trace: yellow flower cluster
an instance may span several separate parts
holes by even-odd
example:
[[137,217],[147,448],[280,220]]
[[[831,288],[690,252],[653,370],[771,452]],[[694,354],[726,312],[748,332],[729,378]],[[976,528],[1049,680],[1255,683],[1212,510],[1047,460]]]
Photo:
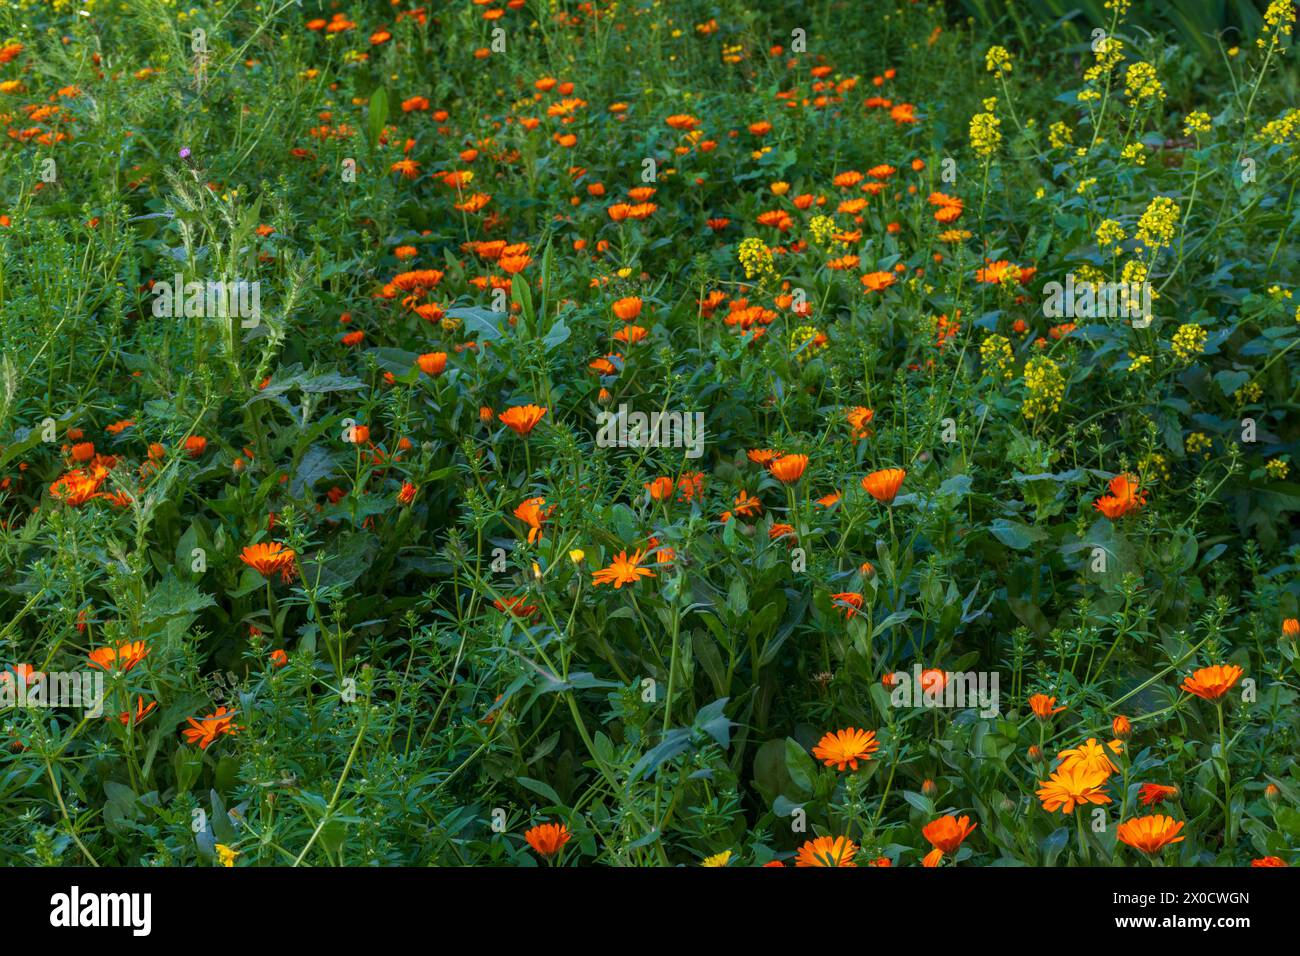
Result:
[[1094,66],[1088,68],[1083,75],[1086,82],[1095,84],[1106,78],[1109,74],[1123,59],[1123,42],[1111,36],[1103,37],[1096,47],[1095,53],[1096,61]]
[[1095,236],[1099,247],[1103,250],[1113,247],[1117,252],[1120,245],[1126,237],[1125,233],[1120,223],[1113,219],[1106,219],[1101,222],[1096,231]]
[[995,379],[1000,377],[1006,380],[1014,379],[1014,353],[1010,341],[1004,336],[997,334],[991,334],[981,343],[980,350],[981,357],[986,373]]
[[1145,147],[1140,143],[1132,143],[1124,147],[1121,153],[1121,158],[1132,162],[1136,165],[1145,165]]
[[758,237],[750,237],[741,241],[737,250],[737,257],[744,270],[747,279],[757,278],[762,280],[775,275],[772,252]]
[[[827,347],[826,343],[820,331],[815,326],[803,325],[794,329],[790,335],[790,350],[798,362],[805,362],[811,358],[819,351]],[[823,339],[819,343],[818,338]]]
[[1139,220],[1136,238],[1148,248],[1154,250],[1169,245],[1173,237],[1181,209],[1174,200],[1165,196],[1157,196],[1150,203]]
[[1275,480],[1282,480],[1286,478],[1289,472],[1289,463],[1284,459],[1280,458],[1276,458],[1268,461],[1264,467],[1269,477]]
[[[1296,17],[1291,0],[1272,0],[1264,15],[1265,25],[1256,41],[1257,46],[1261,48],[1278,43],[1281,36],[1290,36]],[[1269,37],[1269,43],[1265,42],[1265,37]]]
[[974,115],[970,122],[969,133],[971,147],[978,156],[985,157],[992,156],[998,149],[1002,141],[1002,135],[1000,131],[1000,120],[994,114],[986,112]]
[[1289,141],[1300,140],[1300,109],[1293,109],[1288,110],[1278,118],[1265,124],[1256,135],[1257,140],[1269,142],[1274,145],[1284,145]]
[[1154,452],[1140,459],[1138,466],[1138,473],[1143,484],[1152,484],[1158,481],[1167,481],[1171,475],[1166,458],[1158,452]]
[[1211,118],[1208,113],[1201,111],[1194,111],[1185,117],[1184,130],[1184,135],[1189,136],[1200,133],[1207,132],[1211,129]]
[[1145,62],[1138,62],[1130,65],[1125,73],[1125,94],[1129,97],[1130,105],[1136,106],[1141,103],[1154,100],[1163,100],[1166,94],[1158,78],[1154,66]]
[[1065,380],[1058,366],[1050,357],[1041,356],[1031,359],[1025,366],[1025,382],[1029,393],[1022,404],[1022,414],[1027,419],[1039,418],[1059,410],[1065,389]]
[[1175,333],[1171,345],[1176,356],[1183,362],[1189,362],[1203,351],[1208,335],[1203,327],[1190,323],[1181,324]]
[[1064,121],[1058,121],[1051,124],[1049,131],[1049,143],[1053,149],[1062,149],[1073,143],[1073,137],[1072,130]]
[[834,220],[830,217],[823,215],[817,215],[809,223],[809,232],[814,244],[824,249],[829,248],[836,228]]
[[1204,432],[1194,432],[1185,439],[1185,450],[1188,455],[1199,455],[1204,458],[1209,458],[1212,441]]
[[1012,69],[1012,59],[1008,51],[1000,45],[994,45],[986,53],[986,67],[989,72],[998,73],[1010,73]]

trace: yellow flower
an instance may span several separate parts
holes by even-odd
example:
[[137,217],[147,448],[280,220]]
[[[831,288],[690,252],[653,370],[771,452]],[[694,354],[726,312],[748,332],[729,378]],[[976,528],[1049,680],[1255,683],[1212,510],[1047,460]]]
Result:
[[970,122],[969,133],[971,148],[979,156],[988,157],[996,153],[1002,141],[1002,135],[1000,131],[1000,120],[990,112],[985,112],[974,115]]
[[1155,196],[1140,218],[1136,235],[1137,240],[1153,250],[1169,245],[1174,235],[1180,211],[1178,204],[1168,196]]
[[986,67],[988,72],[999,73],[1010,73],[1012,69],[1012,59],[1008,51],[1000,45],[994,45],[986,53]]
[[228,867],[233,867],[238,856],[239,852],[223,844],[216,844],[215,848],[217,852],[221,865]]
[[1198,133],[1208,132],[1211,128],[1211,118],[1208,113],[1201,111],[1194,111],[1185,117],[1184,130],[1184,135],[1191,136]]
[[580,549],[574,549],[569,551],[569,557],[572,562],[576,564],[582,562],[585,557],[585,552]]
[[1152,65],[1145,62],[1138,62],[1130,65],[1125,73],[1125,94],[1129,97],[1130,105],[1135,106],[1148,101],[1165,99],[1165,92]]
[[1041,356],[1031,359],[1025,366],[1025,383],[1029,393],[1022,405],[1022,414],[1027,419],[1034,419],[1059,410],[1065,387],[1065,379],[1056,363],[1050,357]]
[[1000,377],[1010,381],[1014,376],[1014,355],[1010,340],[998,334],[990,334],[981,344],[980,349],[981,359],[988,374],[995,379]]
[[1101,222],[1096,231],[1095,235],[1099,247],[1105,249],[1112,246],[1118,249],[1119,245],[1126,237],[1123,229],[1120,223],[1113,219],[1106,219]]
[[702,861],[701,866],[705,867],[718,868],[727,866],[731,857],[731,851],[727,850],[720,853],[707,857]]
[[1190,323],[1184,323],[1178,328],[1171,343],[1172,350],[1179,359],[1185,362],[1189,362],[1203,351],[1208,335],[1203,327]]

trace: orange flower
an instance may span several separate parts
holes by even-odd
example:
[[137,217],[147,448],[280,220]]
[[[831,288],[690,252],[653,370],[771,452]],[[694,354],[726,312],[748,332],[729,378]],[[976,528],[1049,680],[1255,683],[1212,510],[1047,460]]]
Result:
[[1058,755],[1060,762],[1057,771],[1070,771],[1077,768],[1088,774],[1099,774],[1107,777],[1119,771],[1106,753],[1105,748],[1098,744],[1095,738],[1089,738],[1086,742],[1078,747],[1061,751]]
[[893,285],[896,280],[895,276],[892,272],[882,271],[876,271],[862,276],[861,281],[866,290],[872,292],[876,292],[881,291]]
[[832,733],[826,733],[812,751],[812,755],[829,767],[836,766],[839,771],[843,771],[847,766],[856,772],[859,761],[866,763],[880,746],[874,731],[864,731],[852,727]]
[[798,851],[795,867],[856,867],[853,858],[859,847],[846,837],[842,836],[837,837],[823,836],[805,842]]
[[642,308],[642,300],[638,297],[625,297],[614,302],[611,307],[616,317],[625,322],[631,322],[639,318]]
[[1057,698],[1041,694],[1035,694],[1029,698],[1029,705],[1033,713],[1040,719],[1045,720],[1057,713],[1064,711],[1065,707],[1054,707]]
[[150,702],[146,707],[142,696],[137,695],[137,704],[134,715],[129,712],[120,713],[116,718],[125,726],[130,724],[139,725],[158,705],[156,701]]
[[270,660],[273,666],[277,668],[282,668],[288,664],[287,652],[283,649],[275,649],[270,655]]
[[247,546],[241,550],[241,560],[264,577],[269,578],[278,572],[281,576],[283,581],[287,582],[291,579],[296,560],[296,552],[279,542],[263,542]]
[[532,827],[524,835],[527,842],[538,854],[544,857],[549,857],[557,854],[572,837],[565,824],[548,823]]
[[869,427],[874,417],[874,411],[868,407],[856,406],[846,411],[846,418],[853,430],[854,437],[860,440],[870,437],[872,433]]
[[1282,632],[1284,637],[1294,640],[1300,636],[1300,619],[1294,618],[1286,618],[1282,624]]
[[656,501],[663,501],[671,497],[674,487],[674,483],[672,479],[668,477],[662,476],[657,478],[652,482],[644,485],[649,491],[651,498]]
[[1080,766],[1074,766],[1069,769],[1060,769],[1046,782],[1040,781],[1037,794],[1045,810],[1052,812],[1061,809],[1067,814],[1071,813],[1076,805],[1110,803],[1112,799],[1100,790],[1107,780],[1107,773],[1090,773]]
[[1124,515],[1145,505],[1146,497],[1140,491],[1136,477],[1120,473],[1110,480],[1109,485],[1110,494],[1099,498],[1094,503],[1094,507],[1111,520],[1116,520]]
[[515,406],[506,410],[499,415],[499,420],[521,436],[528,435],[546,413],[547,409],[532,404],[520,406]]
[[1144,806],[1150,806],[1160,804],[1169,799],[1177,799],[1181,794],[1177,787],[1151,783],[1141,784],[1139,791],[1139,799]]
[[417,364],[422,373],[435,377],[441,375],[445,370],[447,362],[447,354],[443,352],[432,352],[419,355],[417,359]]
[[642,556],[642,550],[636,550],[630,559],[623,550],[612,561],[609,567],[598,570],[593,575],[593,585],[611,584],[618,590],[624,584],[634,584],[642,577],[656,577],[649,569],[638,566]]
[[207,440],[204,436],[191,435],[185,441],[184,446],[187,452],[193,459],[201,456],[206,448],[207,444]]
[[1201,668],[1185,679],[1182,685],[1183,690],[1207,700],[1216,700],[1224,696],[1231,687],[1236,684],[1243,674],[1242,668],[1236,665],[1214,665],[1206,668]]
[[1283,867],[1287,866],[1286,862],[1279,857],[1273,856],[1253,859],[1250,865],[1253,868],[1262,868]]
[[1127,740],[1132,734],[1133,729],[1131,723],[1128,718],[1122,715],[1117,715],[1112,722],[1112,730],[1115,737],[1121,740]]
[[186,718],[190,726],[181,730],[188,743],[199,743],[200,749],[205,750],[222,735],[234,735],[242,728],[233,723],[236,712],[221,705],[213,714],[200,718]]
[[792,484],[798,481],[805,469],[808,462],[808,456],[800,454],[784,455],[771,462],[769,469],[772,475],[780,481],[786,484]]
[[851,620],[861,608],[864,599],[862,594],[855,592],[839,592],[831,595],[832,600],[846,620]]
[[1119,824],[1116,833],[1118,840],[1147,854],[1156,854],[1169,844],[1180,842],[1185,838],[1180,833],[1186,821],[1177,821],[1163,814],[1132,819]]
[[954,855],[964,840],[979,824],[970,822],[969,816],[956,817],[952,815],[946,815],[936,819],[925,826],[921,834],[939,851],[948,855]]
[[404,482],[398,493],[397,498],[398,502],[403,505],[410,505],[413,501],[418,491],[418,487],[409,482]]
[[542,534],[542,524],[550,515],[554,508],[543,510],[545,499],[541,497],[535,497],[526,500],[516,507],[513,512],[514,516],[524,521],[530,528],[527,539],[530,544],[534,543]]
[[103,670],[119,669],[123,672],[128,672],[148,655],[149,650],[143,641],[121,643],[116,648],[110,647],[99,648],[89,654],[89,659],[92,665]]
[[906,470],[894,468],[876,471],[864,477],[861,482],[863,488],[880,503],[891,504],[897,495],[906,474]]

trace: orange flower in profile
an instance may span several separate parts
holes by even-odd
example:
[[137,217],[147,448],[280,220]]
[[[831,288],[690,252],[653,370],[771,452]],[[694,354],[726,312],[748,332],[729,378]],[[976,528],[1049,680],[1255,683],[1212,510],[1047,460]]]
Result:
[[144,641],[120,643],[116,648],[110,647],[97,648],[88,655],[91,665],[106,671],[116,669],[126,672],[130,671],[148,655],[149,651]]
[[1035,694],[1029,698],[1029,705],[1033,713],[1040,719],[1045,720],[1054,714],[1062,712],[1067,708],[1063,706],[1055,708],[1056,698],[1041,694]]
[[861,440],[870,437],[872,433],[870,425],[874,417],[874,411],[868,407],[856,406],[846,411],[846,418],[853,430],[855,438]]
[[125,726],[130,724],[139,725],[152,712],[156,709],[158,705],[156,701],[151,702],[146,706],[142,696],[137,695],[137,705],[134,715],[129,712],[123,712],[117,715],[117,720]]
[[281,668],[288,665],[288,657],[285,649],[276,649],[271,654],[269,659],[273,666],[277,668]]
[[967,815],[958,818],[952,815],[945,815],[934,820],[923,828],[922,834],[931,845],[944,854],[953,855],[964,840],[979,824],[971,822]]
[[397,495],[397,499],[400,504],[406,506],[412,503],[418,491],[418,487],[410,482],[404,482]]
[[802,454],[782,455],[770,463],[769,470],[774,477],[786,484],[792,484],[798,481],[804,472],[808,462],[808,456]]
[[190,726],[181,730],[188,743],[199,743],[200,749],[205,750],[222,735],[235,735],[241,728],[233,723],[236,712],[221,705],[213,714],[200,718],[186,718]]
[[270,578],[278,572],[286,583],[291,579],[296,561],[296,552],[279,542],[263,542],[247,546],[241,551],[241,560],[264,577]]
[[1040,781],[1037,794],[1045,810],[1051,813],[1061,808],[1066,815],[1071,813],[1076,805],[1110,803],[1112,799],[1100,790],[1107,780],[1107,773],[1090,773],[1080,766],[1075,766],[1070,769],[1060,769],[1046,782]]
[[432,352],[419,355],[417,359],[417,364],[422,373],[435,377],[441,375],[445,370],[447,362],[447,354],[443,352]]
[[894,468],[876,471],[864,477],[861,481],[862,487],[876,500],[884,504],[891,504],[897,495],[906,474],[906,470]]
[[1127,740],[1132,734],[1133,728],[1130,720],[1126,717],[1122,715],[1117,715],[1112,722],[1112,731],[1115,737],[1121,740]]
[[1253,859],[1250,865],[1253,868],[1262,868],[1283,867],[1287,866],[1286,862],[1279,857],[1273,856],[1259,858]]
[[1118,840],[1144,853],[1153,855],[1160,852],[1167,845],[1183,841],[1184,837],[1180,833],[1186,823],[1164,815],[1154,815],[1132,819],[1119,824],[1116,833]]
[[1177,799],[1181,794],[1177,787],[1152,783],[1145,783],[1139,787],[1139,799],[1144,806],[1150,806],[1160,804],[1169,799]]
[[547,823],[532,827],[524,835],[526,841],[538,854],[544,857],[550,857],[558,853],[571,837],[566,825],[562,824]]
[[1183,690],[1207,700],[1219,700],[1243,675],[1243,669],[1236,665],[1214,665],[1206,668],[1201,668],[1185,679],[1181,686]]
[[1300,636],[1300,619],[1294,618],[1286,618],[1282,624],[1282,632],[1284,637],[1294,640]]
[[829,767],[834,766],[841,772],[848,766],[856,772],[859,761],[866,763],[880,746],[874,731],[866,731],[850,727],[833,733],[826,733],[812,751],[812,755]]
[[601,569],[593,573],[593,585],[612,584],[619,590],[623,584],[634,584],[642,577],[656,577],[649,569],[638,566],[642,556],[642,551],[638,550],[629,558],[624,550],[613,559],[609,567]]
[[640,316],[642,308],[642,300],[637,296],[622,298],[614,302],[611,307],[616,317],[625,322],[632,322]]
[[866,274],[861,277],[861,282],[867,291],[872,292],[882,291],[895,283],[896,279],[894,273],[885,271],[877,271]]
[[192,435],[185,440],[184,446],[187,452],[193,459],[201,456],[205,450],[208,442],[206,438],[202,436]]
[[532,404],[520,406],[514,406],[504,411],[498,416],[500,421],[521,436],[528,435],[546,413],[548,409]]
[[664,501],[671,497],[674,489],[674,483],[672,479],[666,476],[662,476],[655,479],[653,482],[647,483],[644,486],[649,492],[651,498],[656,501]]
[[516,507],[513,512],[514,516],[524,521],[530,528],[527,539],[529,544],[534,543],[542,535],[542,525],[554,509],[542,509],[546,499],[542,497],[535,497],[526,500]]
[[838,837],[822,836],[805,842],[799,849],[795,863],[795,867],[857,867],[852,861],[859,847],[846,837],[842,836]]

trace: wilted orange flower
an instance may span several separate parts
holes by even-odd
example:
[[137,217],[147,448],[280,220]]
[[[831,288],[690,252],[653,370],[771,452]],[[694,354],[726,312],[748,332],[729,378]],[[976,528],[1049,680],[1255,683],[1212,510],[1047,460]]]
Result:
[[839,611],[846,620],[851,620],[861,608],[864,600],[863,594],[855,592],[838,592],[830,595],[831,599]]
[[1036,717],[1044,720],[1057,713],[1063,712],[1066,708],[1063,706],[1055,708],[1056,698],[1041,694],[1035,694],[1028,699],[1029,706]]
[[234,735],[242,728],[233,723],[236,712],[221,705],[213,714],[200,718],[186,718],[190,726],[181,730],[188,743],[199,743],[200,749],[205,750],[222,735]]
[[835,766],[839,771],[845,770],[846,766],[856,771],[859,761],[865,762],[870,760],[880,746],[874,731],[866,731],[850,727],[836,732],[825,734],[818,744],[812,750],[812,755],[829,767]]
[[1037,794],[1045,810],[1052,812],[1061,809],[1069,815],[1077,805],[1110,803],[1112,799],[1101,790],[1108,777],[1105,771],[1090,773],[1080,766],[1075,766],[1069,769],[1058,769],[1047,782],[1040,781]]
[[944,815],[925,825],[921,834],[938,850],[947,855],[953,855],[964,840],[979,824],[971,822],[968,816],[956,817],[952,815]]
[[1186,678],[1181,686],[1183,690],[1207,700],[1216,700],[1224,696],[1237,682],[1243,674],[1242,668],[1236,665],[1212,665],[1198,670]]
[[1164,815],[1155,815],[1131,819],[1118,825],[1116,833],[1118,840],[1147,854],[1156,854],[1169,844],[1180,842],[1185,838],[1180,833],[1186,821],[1176,821],[1172,818]]
[[243,547],[241,554],[241,560],[264,577],[269,578],[278,572],[285,583],[291,579],[296,563],[296,552],[279,542],[263,542]]
[[88,655],[91,665],[104,670],[120,670],[124,672],[130,671],[148,655],[149,650],[143,641],[121,643],[116,648],[110,647],[97,648]]
[[875,471],[861,479],[862,487],[874,498],[879,502],[890,505],[896,497],[906,474],[906,470],[894,468]]
[[499,414],[499,420],[521,436],[529,434],[546,413],[548,409],[532,404],[512,407]]
[[624,584],[635,584],[640,577],[655,577],[654,573],[648,569],[639,566],[643,551],[638,550],[629,558],[624,550],[613,559],[609,567],[601,569],[593,573],[593,585],[611,584],[618,590]]
[[565,824],[546,823],[532,827],[524,835],[527,842],[537,853],[544,857],[554,856],[572,837]]
[[822,836],[805,842],[798,851],[795,867],[857,867],[852,861],[859,847],[848,838],[843,836],[836,837]]
[[800,454],[784,455],[772,461],[768,467],[772,475],[780,481],[786,484],[797,482],[802,475],[808,462],[808,456]]

